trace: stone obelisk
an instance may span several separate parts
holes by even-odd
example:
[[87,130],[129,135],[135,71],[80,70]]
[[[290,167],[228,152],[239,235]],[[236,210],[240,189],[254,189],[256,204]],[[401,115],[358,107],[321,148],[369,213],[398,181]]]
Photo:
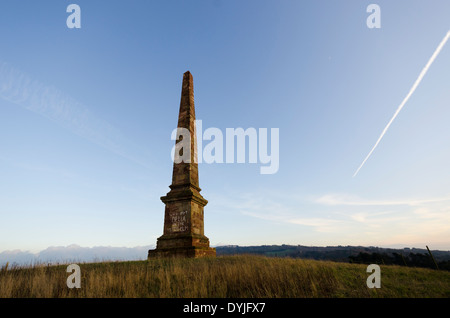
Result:
[[[181,129],[185,129],[190,140],[187,149],[182,148],[181,152],[188,150],[189,159],[181,162],[174,161],[173,167],[172,184],[169,186],[171,190],[164,196],[161,199],[165,205],[165,211],[163,235],[157,239],[157,244],[156,249],[148,251],[148,258],[169,257],[192,257],[215,256],[217,251],[209,246],[209,240],[204,234],[204,213],[203,208],[208,202],[200,193],[198,173],[197,151],[193,80],[192,74],[188,71],[183,76],[183,80],[177,130]],[[177,131],[177,139],[176,144],[182,141],[182,137]],[[176,153],[175,157],[182,154]]]

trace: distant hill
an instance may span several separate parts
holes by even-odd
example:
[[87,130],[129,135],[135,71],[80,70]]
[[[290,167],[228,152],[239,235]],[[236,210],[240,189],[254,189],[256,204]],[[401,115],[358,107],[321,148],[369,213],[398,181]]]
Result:
[[[357,246],[332,246],[320,247],[296,245],[278,245],[244,246],[216,246],[217,256],[224,256],[246,254],[250,254],[274,257],[284,257],[319,260],[326,260],[350,263],[373,264],[391,264],[404,266],[436,268],[426,249],[414,248],[406,248],[400,249]],[[155,248],[152,246],[124,247],[97,246],[93,247],[83,247],[73,244],[74,245],[50,247],[37,253],[33,253],[17,250],[0,252],[0,268],[6,264],[13,265],[29,265],[47,263],[56,264],[88,262],[145,260],[149,249]],[[450,251],[431,250],[440,269],[450,270]]]
[[[346,262],[368,264],[376,263],[389,265],[387,264],[417,267],[437,268],[436,267],[427,250],[419,248],[407,248],[399,249],[375,247],[353,246],[332,246],[320,247],[296,245],[286,245],[281,245],[243,246],[233,245],[216,247],[217,255],[227,255],[252,254],[276,257],[285,257]],[[450,251],[431,250],[439,269],[450,270]]]
[[131,260],[145,260],[149,249],[154,248],[155,245],[131,247],[116,247],[106,246],[84,247],[73,244],[68,246],[55,246],[49,247],[37,253],[32,253],[25,251],[16,250],[12,251],[6,251],[0,252],[0,267],[8,263],[10,266],[14,264],[20,266],[47,263],[56,264],[86,262],[117,261],[118,260],[124,261]]

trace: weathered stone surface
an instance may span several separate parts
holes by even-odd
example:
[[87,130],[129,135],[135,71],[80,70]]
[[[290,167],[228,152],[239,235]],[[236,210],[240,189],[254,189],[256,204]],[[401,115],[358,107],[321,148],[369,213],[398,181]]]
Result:
[[160,198],[165,204],[165,211],[163,235],[157,239],[157,246],[155,250],[149,250],[148,258],[161,257],[196,257],[215,256],[216,252],[214,248],[209,248],[209,240],[204,234],[204,213],[203,208],[208,202],[200,193],[198,172],[194,98],[193,83],[193,77],[189,71],[183,74],[183,80],[179,114],[178,121],[178,128],[185,128],[189,130],[190,134],[190,162],[174,163],[173,168],[172,183],[168,194]]

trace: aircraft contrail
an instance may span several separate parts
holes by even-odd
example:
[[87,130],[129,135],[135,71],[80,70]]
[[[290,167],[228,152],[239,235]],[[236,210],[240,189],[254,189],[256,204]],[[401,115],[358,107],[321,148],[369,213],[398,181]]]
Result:
[[409,92],[400,105],[387,125],[384,129],[373,147],[362,163],[356,171],[353,176],[354,178],[365,163],[369,158],[385,134],[392,123],[406,103],[414,92],[418,86],[428,70],[450,37],[450,31],[448,31],[446,35],[441,42],[431,57],[426,65],[421,72],[419,76],[411,88]]

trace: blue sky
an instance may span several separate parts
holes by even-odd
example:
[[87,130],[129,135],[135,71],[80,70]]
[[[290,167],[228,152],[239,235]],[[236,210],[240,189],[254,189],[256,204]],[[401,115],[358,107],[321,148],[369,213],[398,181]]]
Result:
[[[189,69],[193,75],[197,118],[202,120],[203,128],[279,128],[279,171],[274,175],[260,175],[260,164],[199,164],[201,194],[210,202],[205,208],[205,233],[212,245],[235,244],[364,245],[450,249],[450,124],[450,43],[445,46],[370,158],[356,176],[352,177],[450,27],[448,1],[146,1],[77,1],[2,1],[0,15],[0,251],[16,249],[38,251],[49,246],[77,244],[83,246],[138,246],[155,244],[163,229],[164,205],[159,199],[169,191],[172,170],[170,134],[177,123],[182,74]],[[66,8],[72,2],[81,7],[81,29],[68,29]],[[381,29],[368,29],[366,8],[372,2],[381,7]],[[29,91],[39,92],[38,98],[29,98]]]

